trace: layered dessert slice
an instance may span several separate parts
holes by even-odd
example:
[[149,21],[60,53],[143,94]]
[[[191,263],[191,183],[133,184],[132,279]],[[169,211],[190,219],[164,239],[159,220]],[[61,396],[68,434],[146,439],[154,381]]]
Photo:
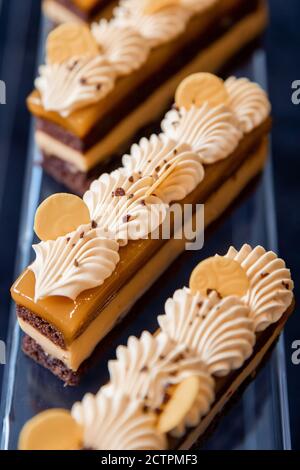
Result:
[[[260,173],[266,161],[268,144],[267,138],[270,127],[270,104],[264,91],[256,84],[244,78],[238,79],[232,77],[225,83],[214,75],[200,73],[186,78],[176,90],[176,107],[167,113],[162,123],[163,133],[143,139],[132,147],[130,155],[124,155],[122,167],[95,180],[82,199],[77,196],[62,194],[55,195],[43,202],[36,214],[35,231],[42,242],[34,246],[36,260],[21,275],[10,290],[17,305],[17,313],[20,326],[26,335],[23,344],[25,353],[70,385],[76,384],[83,373],[88,359],[101,341],[177,256],[186,249],[196,249],[204,229],[221,215],[239,195],[248,183]],[[205,216],[202,221],[199,204],[204,204]]]
[[103,164],[113,157],[120,157],[139,130],[147,125],[160,119],[171,104],[176,87],[189,74],[201,71],[216,72],[244,46],[251,42],[264,30],[267,20],[265,0],[195,0],[159,1],[123,0],[115,10],[111,21],[102,20],[90,27],[65,23],[49,34],[46,50],[46,64],[41,67],[35,84],[36,88],[28,99],[28,107],[36,119],[36,141],[41,150],[43,168],[58,181],[63,183],[74,193],[82,195],[91,183],[103,169]]
[[43,0],[43,13],[56,25],[68,22],[91,23],[101,18],[111,18],[113,9],[117,4],[117,0]]
[[126,346],[118,346],[115,360],[109,362],[110,381],[95,395],[87,394],[81,402],[74,405],[70,413],[66,410],[46,411],[29,421],[21,432],[19,444],[20,449],[55,449],[140,450],[189,449],[197,439],[204,437],[207,429],[224,409],[226,403],[236,397],[245,381],[257,370],[279,335],[293,308],[293,283],[290,272],[276,254],[258,246],[253,248],[245,244],[239,251],[231,247],[225,256],[216,255],[201,262],[195,269],[190,278],[189,287],[177,290],[172,298],[168,299],[165,306],[165,314],[158,317],[160,329],[153,335],[145,331],[140,338],[130,337]]

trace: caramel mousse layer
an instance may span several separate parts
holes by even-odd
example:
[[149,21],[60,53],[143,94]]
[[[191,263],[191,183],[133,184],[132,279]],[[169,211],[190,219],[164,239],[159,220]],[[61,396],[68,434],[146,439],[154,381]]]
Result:
[[[38,117],[55,124],[72,134],[73,140],[68,134],[68,144],[74,147],[82,153],[91,147],[122,119],[150,94],[154,92],[163,82],[178,72],[185,64],[191,61],[201,48],[205,48],[210,42],[216,40],[228,31],[236,22],[259,9],[265,11],[265,3],[259,0],[250,2],[245,0],[229,0],[225,2],[218,2],[203,14],[199,14],[192,18],[186,31],[176,39],[152,50],[146,62],[140,69],[129,75],[118,79],[112,92],[96,104],[88,106],[74,112],[65,118],[55,112],[48,112],[43,108],[38,91],[34,91],[28,98],[28,106],[31,112]],[[173,98],[174,88],[169,91],[169,99]],[[264,15],[264,25],[266,21],[266,15]],[[50,126],[47,133],[51,133]],[[52,133],[56,131],[52,127]]]
[[[94,319],[81,335],[68,345],[65,344],[62,334],[51,325],[29,311],[24,312],[25,308],[17,306],[18,319],[21,329],[37,343],[43,349],[44,353],[61,361],[61,369],[67,368],[71,371],[77,371],[82,363],[90,356],[100,341],[104,338],[120,319],[120,315],[123,317],[137,300],[147,291],[156,280],[185,249],[186,240],[175,238],[168,241],[130,280],[126,285],[122,287],[108,305],[104,307],[98,317]],[[267,153],[267,140],[264,140],[260,146],[216,192],[205,201],[205,227],[213,223],[235,199],[245,186],[263,169]],[[195,215],[193,222],[195,226]]]
[[[50,297],[34,303],[34,293],[35,281],[33,273],[27,270],[21,275],[12,288],[12,297],[17,304],[23,306],[44,320],[48,322],[61,332],[65,341],[65,345],[69,346],[114,299],[124,285],[163,247],[167,240],[157,240],[147,239],[136,241],[130,241],[127,246],[120,249],[120,261],[112,275],[100,287],[86,291],[79,295],[75,302],[63,297]],[[267,119],[262,125],[243,138],[235,152],[228,158],[215,164],[206,167],[205,180],[180,204],[191,204],[204,203],[218,191],[250,156],[256,153],[261,145],[265,145],[264,139],[270,128],[270,119]],[[264,166],[264,158],[261,158],[260,167]],[[263,157],[267,152],[264,146]]]

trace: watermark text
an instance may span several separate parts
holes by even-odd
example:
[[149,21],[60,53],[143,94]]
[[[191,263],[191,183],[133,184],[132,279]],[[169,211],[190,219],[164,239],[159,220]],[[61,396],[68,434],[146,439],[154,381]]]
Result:
[[4,81],[2,80],[0,80],[0,103],[1,105],[5,105],[6,103],[6,85]]
[[0,365],[5,365],[6,363],[6,347],[5,342],[0,340]]
[[294,351],[293,352],[291,358],[293,364],[295,365],[299,365],[300,363],[300,340],[295,340],[294,342],[293,340],[292,346],[291,346]]
[[292,90],[294,90],[291,97],[292,103],[295,105],[299,105],[300,103],[300,80],[294,80],[292,83]]

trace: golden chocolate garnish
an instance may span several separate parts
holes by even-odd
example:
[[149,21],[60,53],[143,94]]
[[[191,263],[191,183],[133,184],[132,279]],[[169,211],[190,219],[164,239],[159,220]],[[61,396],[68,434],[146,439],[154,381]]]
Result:
[[47,41],[46,48],[47,62],[51,64],[55,63],[60,64],[73,57],[92,57],[99,54],[99,48],[90,30],[86,25],[74,23],[65,23],[54,29],[49,35]]
[[208,73],[197,73],[189,76],[182,81],[176,90],[175,101],[178,108],[184,107],[189,110],[192,106],[201,107],[206,101],[211,107],[215,107],[219,105],[226,105],[229,101],[229,96],[225,86],[223,80],[212,74]]
[[72,417],[70,413],[66,410],[60,409],[53,409],[42,412],[26,423],[20,434],[18,446],[19,450],[80,450],[83,446],[83,433],[82,429]]
[[91,220],[89,210],[83,200],[79,197],[74,195],[63,193],[59,193],[51,196],[42,202],[36,212],[34,224],[34,230],[36,234],[42,241],[53,240],[72,232],[78,228],[81,225],[89,224]]
[[144,1],[144,7],[143,9],[145,14],[149,14],[150,15],[155,13],[167,7],[176,5],[180,2],[177,0],[141,0]]
[[200,388],[200,382],[199,378],[195,376],[191,376],[174,388],[170,400],[168,401],[159,417],[157,426],[159,431],[162,433],[168,433],[177,427],[184,419],[192,407],[198,395]]
[[203,296],[207,296],[211,291],[215,290],[223,297],[229,296],[231,295],[242,296],[246,294],[249,288],[249,280],[246,273],[238,262],[234,260],[216,255],[201,262],[193,271],[190,280],[190,288],[193,293],[200,292]]

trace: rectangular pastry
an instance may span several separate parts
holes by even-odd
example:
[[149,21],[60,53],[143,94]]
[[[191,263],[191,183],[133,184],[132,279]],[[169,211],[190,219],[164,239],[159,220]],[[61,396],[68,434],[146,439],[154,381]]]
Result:
[[[46,50],[46,64],[41,67],[35,85],[36,89],[28,98],[28,108],[36,118],[36,142],[41,150],[43,168],[58,181],[64,183],[72,192],[81,195],[88,189],[89,185],[103,171],[103,164],[113,157],[117,157],[126,148],[138,131],[150,123],[161,119],[171,103],[177,86],[187,75],[200,71],[214,72],[219,69],[243,47],[251,42],[264,30],[267,20],[265,0],[180,0],[169,2],[156,11],[145,9],[146,4],[138,0],[123,0],[114,11],[114,17],[109,21],[103,20],[92,25],[89,31],[84,25],[63,24],[49,34]],[[161,2],[154,2],[157,9]]]
[[126,346],[118,346],[115,359],[109,362],[109,382],[95,395],[87,394],[81,402],[75,404],[70,413],[66,410],[49,410],[41,413],[26,424],[20,435],[19,446],[21,450],[53,449],[142,450],[189,449],[195,441],[204,436],[207,429],[224,409],[225,405],[236,397],[246,380],[254,374],[277,339],[294,307],[293,282],[283,260],[260,246],[253,248],[245,244],[239,251],[231,247],[225,256],[216,255],[201,262],[192,273],[188,288],[178,289],[165,305],[165,314],[158,317],[160,329],[153,335],[147,331],[143,332],[140,338],[130,337]]
[[91,23],[101,18],[111,18],[113,9],[117,5],[117,0],[43,0],[43,12],[55,25],[68,22]]
[[82,200],[77,196],[62,194],[55,195],[43,202],[36,214],[35,231],[42,242],[34,246],[36,258],[15,283],[11,290],[12,296],[17,305],[17,313],[20,326],[26,335],[23,345],[24,352],[69,384],[75,385],[83,373],[86,361],[104,337],[179,254],[185,250],[188,235],[182,227],[187,208],[196,231],[204,231],[198,216],[198,203],[205,204],[205,227],[218,218],[237,197],[245,187],[263,168],[266,160],[268,144],[267,138],[270,127],[270,104],[264,91],[256,84],[244,78],[238,79],[232,77],[225,82],[213,75],[200,73],[189,76],[181,83],[176,92],[176,106],[167,113],[162,123],[163,133],[143,139],[132,147],[130,155],[123,156],[123,166],[109,174],[104,174],[94,181]]

